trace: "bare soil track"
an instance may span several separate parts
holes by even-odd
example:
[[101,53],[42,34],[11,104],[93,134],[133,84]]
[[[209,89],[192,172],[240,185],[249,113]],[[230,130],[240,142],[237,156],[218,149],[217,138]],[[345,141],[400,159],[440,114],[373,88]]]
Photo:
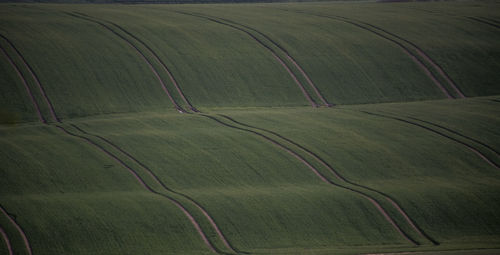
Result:
[[298,86],[306,99],[310,103],[312,107],[318,107],[317,103],[312,99],[310,95],[305,89],[302,83],[298,79],[295,75],[286,64],[284,60],[280,57],[279,57],[275,51],[250,32],[235,25],[221,21],[211,17],[198,14],[190,13],[179,11],[174,12],[195,17],[206,19],[215,23],[230,27],[237,30],[241,31],[249,36],[260,45],[269,51],[273,56],[283,67]]
[[117,32],[114,29],[107,25],[84,14],[78,13],[77,12],[71,13],[65,12],[69,15],[73,17],[91,22],[96,23],[117,36],[121,39],[132,48],[136,51],[136,52],[150,68],[152,72],[159,82],[163,90],[166,94],[174,106],[178,111],[182,113],[187,113],[175,100],[170,93],[161,77],[158,72],[153,65],[147,58],[144,53],[128,39]]
[[34,254],[32,252],[31,246],[28,240],[27,236],[24,231],[21,227],[10,215],[0,204],[0,210],[9,220],[13,226],[14,226],[21,236],[23,240],[24,244],[25,247],[28,254],[30,255]]
[[426,123],[435,127],[443,129],[449,132],[479,144],[485,147],[498,156],[500,156],[500,153],[494,149],[494,148],[487,144],[471,137],[464,135],[463,134],[451,129],[435,123],[417,118],[413,117],[409,117],[407,118],[411,119],[425,123]]
[[185,215],[190,221],[195,228],[198,233],[203,241],[210,250],[215,253],[219,253],[208,239],[198,223],[185,207],[181,205],[178,201],[171,197],[164,194],[158,192],[145,183],[145,181],[141,178],[137,172],[116,156],[107,150],[91,140],[86,137],[75,134],[68,131],[64,128],[62,126],[56,125],[56,127],[66,134],[70,136],[78,138],[84,141],[93,146],[106,155],[112,159],[120,165],[129,171],[140,185],[150,192],[165,198],[179,208]]
[[477,17],[467,17],[468,19],[484,24],[488,25],[492,27],[496,27],[494,28],[500,29],[500,25],[498,24],[496,24],[485,18]]
[[[446,80],[450,87],[452,87],[457,95],[461,98],[465,98],[465,96],[448,74],[443,70],[441,66],[436,63],[424,50],[414,43],[400,36],[386,30],[378,26],[365,22],[357,20],[357,22],[364,24],[375,29],[383,32],[398,39],[407,43],[414,48],[415,51],[428,63]],[[347,19],[346,17],[338,16]]]
[[399,121],[415,126],[422,128],[431,132],[439,135],[453,141],[466,147],[477,155],[484,161],[493,167],[497,169],[500,168],[498,164],[491,160],[477,149],[471,145],[468,144],[450,136],[434,129],[418,123],[400,118],[398,117],[390,116],[378,113],[376,113],[365,111],[359,111],[367,114],[384,118],[391,119]]
[[37,75],[21,53],[17,48],[13,43],[11,43],[13,42],[3,35],[0,35],[3,39],[9,43],[9,44],[14,50],[19,58],[25,66],[28,71],[37,85],[39,89],[41,94],[45,101],[48,107],[53,121],[55,122],[59,122],[59,119],[56,114],[53,105],[51,101],[47,95],[45,90]]
[[190,109],[194,112],[199,112],[190,102],[185,96],[177,82],[177,81],[172,73],[166,65],[160,58],[158,54],[148,45],[142,40],[136,36],[119,25],[115,23],[101,19],[102,20],[109,23],[113,25],[123,32],[131,37],[144,46],[152,55],[155,59],[161,66],[164,71],[169,77],[169,78],[186,105],[188,105]]
[[228,116],[224,115],[219,115],[239,125],[263,131],[274,135],[279,138],[292,144],[313,158],[331,172],[338,180],[360,188],[374,192],[382,196],[391,203],[396,210],[402,215],[410,226],[422,237],[428,240],[435,245],[438,245],[439,243],[429,236],[419,227],[416,224],[407,214],[393,198],[386,194],[370,187],[355,183],[349,180],[343,176],[329,164],[315,153],[294,141],[280,134],[270,130],[249,125],[238,121]]
[[330,107],[334,104],[330,104],[324,97],[316,86],[312,81],[311,79],[303,69],[297,62],[282,45],[281,45],[264,33],[256,29],[246,25],[230,20],[218,17],[217,16],[218,19],[231,23],[235,24],[250,30],[254,31],[262,36],[282,51],[282,52],[287,58],[299,71],[306,80],[310,86],[315,92],[318,97],[326,107]]
[[37,114],[39,121],[43,123],[47,123],[45,119],[41,113],[40,108],[33,95],[26,80],[21,72],[17,66],[12,59],[1,45],[0,44],[0,48],[3,54],[8,61],[11,65],[20,79],[24,86],[35,110]]
[[0,226],[0,234],[2,237],[6,246],[7,250],[9,255],[14,255],[10,241],[7,234],[6,233],[4,229]]
[[235,129],[251,133],[260,137],[290,154],[306,166],[317,176],[324,182],[331,185],[350,191],[359,195],[371,202],[386,220],[400,235],[402,237],[414,245],[419,245],[419,243],[412,239],[409,235],[404,232],[385,210],[373,197],[365,193],[336,183],[330,180],[322,174],[311,164],[304,158],[294,151],[284,145],[273,139],[263,134],[256,131],[228,124],[212,116],[203,114],[201,115],[212,120],[222,125]]
[[[433,81],[433,82],[446,97],[450,99],[454,98],[449,92],[441,83],[431,70],[413,53],[406,46],[392,38],[380,32],[384,32],[389,35],[396,36],[395,35],[384,30],[364,22],[357,22],[351,19],[345,17],[333,15],[333,16],[324,15],[299,11],[292,11],[287,9],[275,8],[280,10],[294,12],[308,15],[326,18],[335,20],[350,24],[364,30],[372,33],[384,39],[397,45],[407,56],[411,58],[413,62],[419,66],[429,79]],[[450,83],[450,86],[456,90],[459,97],[465,97],[463,94],[456,86],[449,76],[424,52],[418,47],[415,47],[416,50],[422,58],[426,60],[432,66],[436,69],[438,73],[442,75],[444,79]],[[378,32],[366,26],[370,26],[381,31]],[[396,38],[410,42],[398,36],[397,36]]]
[[176,194],[182,196],[187,199],[198,208],[211,224],[215,231],[226,247],[229,250],[236,253],[236,251],[228,241],[218,226],[208,212],[197,202],[192,198],[182,193],[176,191],[172,189],[165,185],[153,171],[143,163],[129,153],[118,146],[112,142],[110,140],[99,135],[89,133],[74,124],[70,125],[84,134],[95,137],[101,140],[114,148],[119,151],[128,158],[136,163],[142,167],[151,177],[155,182],[168,191]]

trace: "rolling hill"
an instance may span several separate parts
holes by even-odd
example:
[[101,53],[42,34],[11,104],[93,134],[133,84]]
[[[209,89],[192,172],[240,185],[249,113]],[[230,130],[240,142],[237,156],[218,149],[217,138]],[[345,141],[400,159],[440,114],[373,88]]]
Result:
[[487,2],[447,3],[301,3],[193,5],[118,5],[0,4],[0,236],[0,254],[349,254],[395,252],[452,253],[473,254],[499,251],[500,148],[499,47],[499,4]]

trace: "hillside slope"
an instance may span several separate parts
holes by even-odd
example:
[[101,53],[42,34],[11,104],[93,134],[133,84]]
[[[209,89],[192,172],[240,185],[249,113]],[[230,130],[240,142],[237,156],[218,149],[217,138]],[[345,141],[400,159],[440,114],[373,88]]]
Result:
[[464,3],[446,9],[447,3],[376,4],[372,3],[334,3],[242,5],[54,5],[1,4],[0,16],[0,254],[353,254],[383,252],[499,252],[500,161],[498,49],[497,3]]

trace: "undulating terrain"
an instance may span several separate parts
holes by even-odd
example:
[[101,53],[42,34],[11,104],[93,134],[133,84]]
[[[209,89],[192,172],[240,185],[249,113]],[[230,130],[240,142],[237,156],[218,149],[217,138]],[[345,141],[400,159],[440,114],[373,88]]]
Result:
[[500,2],[466,2],[396,3],[360,3],[356,2],[150,5],[32,4],[0,3],[0,254],[76,254],[352,254],[406,252],[429,254],[494,254],[500,252]]

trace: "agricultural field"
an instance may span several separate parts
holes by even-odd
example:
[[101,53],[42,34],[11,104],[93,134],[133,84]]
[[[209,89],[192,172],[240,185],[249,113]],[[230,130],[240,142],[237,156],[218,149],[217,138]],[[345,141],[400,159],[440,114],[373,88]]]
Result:
[[343,2],[215,4],[51,4],[1,3],[0,13],[0,255],[97,254],[335,254],[500,254],[500,36],[500,2],[465,1],[461,2],[407,2],[403,3]]

